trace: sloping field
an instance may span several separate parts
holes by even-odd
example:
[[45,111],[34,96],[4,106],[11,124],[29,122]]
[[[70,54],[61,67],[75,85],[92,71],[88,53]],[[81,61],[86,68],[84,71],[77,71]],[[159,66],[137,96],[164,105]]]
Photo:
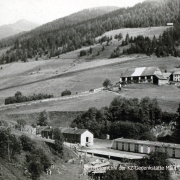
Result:
[[[71,112],[65,111],[49,111],[48,113],[51,121],[51,125],[54,126],[62,126],[67,127],[65,126],[70,126],[71,122],[80,114],[83,112],[77,111],[79,112],[69,111]],[[17,122],[17,120],[21,119],[25,120],[27,125],[30,125],[34,123],[37,123],[38,120],[40,115],[40,112],[34,112],[32,113],[12,114],[8,114],[1,116],[1,119],[12,122]]]
[[[96,44],[91,46],[92,50],[92,54],[87,53],[87,55],[82,57],[79,57],[80,53],[81,50],[85,50],[87,51],[91,48],[89,47],[84,47],[80,49],[70,52],[61,55],[60,57],[64,59],[70,59],[68,58],[76,59],[80,59],[78,58],[89,60],[94,59],[98,59],[109,58],[110,56],[110,55],[118,45],[121,45],[121,41],[119,41],[114,39],[108,44],[110,45],[106,46],[106,42],[101,45],[100,44]],[[106,35],[110,37],[111,36],[114,38],[115,35],[121,33],[122,33],[124,40],[128,32],[131,37],[138,36],[139,35],[148,36],[151,38],[155,35],[157,39],[159,35],[163,33],[163,31],[170,27],[165,26],[161,26],[162,27],[139,28],[128,28],[120,29],[109,31],[98,37],[95,39],[97,40]],[[102,48],[104,45],[105,50],[103,51],[102,52]],[[96,54],[99,52],[99,55]],[[124,48],[123,46],[121,49]],[[125,48],[127,48],[126,45]]]
[[128,28],[115,30],[109,31],[105,33],[101,36],[97,37],[96,40],[100,39],[101,37],[106,36],[110,37],[110,36],[114,37],[117,34],[122,33],[123,38],[125,38],[127,33],[128,33],[130,37],[134,37],[139,35],[148,36],[151,38],[153,38],[154,34],[157,38],[160,34],[162,34],[164,30],[165,30],[170,27],[164,26],[160,26],[162,27],[155,27],[139,28]]
[[105,106],[109,106],[110,103],[114,98],[119,96],[119,94],[117,94],[106,92],[98,92],[100,93],[93,94],[88,96],[82,97],[66,100],[61,101],[45,102],[30,105],[16,108],[9,109],[1,111],[0,110],[0,114],[22,114],[26,113],[28,114],[37,112],[42,112],[43,110],[52,111],[69,111],[67,112],[73,111],[77,112],[78,111],[83,112],[81,111],[86,111],[91,107],[95,107],[100,109],[100,108]]
[[[35,93],[41,92],[46,93],[52,93],[56,96],[60,96],[62,91],[66,89],[70,89],[73,95],[77,92],[89,91],[91,89],[102,87],[102,83],[106,78],[110,79],[113,84],[119,81],[119,77],[121,72],[123,72],[126,68],[131,67],[154,66],[158,67],[163,71],[165,70],[170,71],[174,70],[177,65],[180,65],[180,61],[179,58],[170,57],[162,58],[150,57],[148,58],[134,59],[104,66],[100,66],[95,68],[87,69],[79,71],[70,72],[62,76],[60,75],[43,80],[39,81],[33,83],[6,89],[0,91],[0,101],[2,105],[4,102],[4,98],[10,96],[14,95],[17,91],[21,91],[25,95],[29,95]],[[90,107],[94,106],[99,108],[103,106],[107,106],[113,98],[112,96],[108,94],[99,93],[93,96],[81,97],[79,101],[79,99],[73,99],[65,101],[59,102],[49,102],[47,106],[44,103],[42,106],[36,105],[32,106],[32,110],[29,106],[29,111],[33,110],[38,111],[46,109],[50,109],[56,111],[77,111],[86,110]],[[178,87],[175,91],[169,87],[168,92],[166,95],[161,94],[161,89],[159,89],[159,86],[153,85],[153,88],[149,89],[147,88],[143,89],[143,85],[140,89],[142,90],[135,89],[130,91],[132,92],[127,95],[127,97],[132,97],[134,93],[136,97],[147,96],[153,97],[157,97],[162,96],[161,98],[163,102],[162,105],[167,107],[171,109],[173,103],[177,106],[179,94]],[[157,92],[156,96],[153,92]],[[107,101],[109,103],[104,103]],[[125,91],[122,93],[126,93]],[[97,104],[96,98],[98,102]],[[26,82],[26,80],[23,81]]]

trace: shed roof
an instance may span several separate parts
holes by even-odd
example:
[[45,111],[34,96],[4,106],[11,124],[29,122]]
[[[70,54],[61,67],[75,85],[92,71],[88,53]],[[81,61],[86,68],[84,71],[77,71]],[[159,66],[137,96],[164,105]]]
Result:
[[180,144],[168,143],[153,141],[138,140],[131,139],[119,138],[117,139],[116,139],[113,141],[119,142],[123,142],[132,143],[139,144],[148,145],[161,147],[165,147],[178,148],[180,149]]
[[87,129],[83,129],[71,128],[63,127],[59,127],[59,128],[61,132],[61,133],[66,134],[80,134],[80,135],[84,133],[86,130],[87,132]]
[[163,76],[167,78],[173,73],[162,73]]
[[172,74],[180,74],[180,71],[176,71]]
[[47,128],[49,127],[47,126],[37,126],[36,130],[38,134],[39,133],[40,133]]
[[167,78],[162,75],[160,75],[156,74],[155,76],[159,79],[163,80],[167,80]]

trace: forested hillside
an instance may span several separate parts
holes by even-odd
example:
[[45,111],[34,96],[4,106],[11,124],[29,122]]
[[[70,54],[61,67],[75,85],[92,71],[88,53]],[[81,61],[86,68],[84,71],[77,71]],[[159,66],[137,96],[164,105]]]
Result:
[[73,26],[75,24],[92,19],[94,18],[118,9],[118,7],[114,6],[107,6],[103,7],[102,7],[87,9],[77,12],[65,17],[57,19],[53,21],[40,26],[28,32],[23,35],[20,34],[12,37],[1,40],[0,41],[0,46],[4,46],[12,44],[15,40],[19,38],[20,39],[28,38],[28,39],[33,36],[41,34],[45,32],[50,32],[59,29],[64,29],[65,27],[68,28],[69,26]]
[[[52,22],[37,29],[21,36],[16,40],[13,46],[1,59],[1,63],[7,63],[16,61],[20,59],[26,62],[27,58],[40,57],[44,55],[48,58],[62,54],[82,47],[91,45],[95,43],[95,37],[101,35],[105,32],[110,30],[128,27],[130,28],[137,27],[142,27],[159,26],[166,25],[169,21],[174,23],[179,20],[179,16],[180,0],[161,0],[157,1],[147,1],[138,4],[133,7],[129,8],[122,8],[104,15],[91,19],[78,22],[78,20],[72,24],[67,18],[61,19],[61,23]],[[7,45],[11,42],[6,41],[0,43],[0,47]],[[178,40],[180,37],[178,36],[176,40]],[[74,18],[77,19],[77,17]]]

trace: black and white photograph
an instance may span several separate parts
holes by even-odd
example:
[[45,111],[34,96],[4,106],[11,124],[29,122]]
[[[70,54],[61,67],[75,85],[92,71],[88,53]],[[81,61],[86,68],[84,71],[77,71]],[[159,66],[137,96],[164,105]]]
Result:
[[0,180],[180,180],[180,0],[32,0],[0,0]]

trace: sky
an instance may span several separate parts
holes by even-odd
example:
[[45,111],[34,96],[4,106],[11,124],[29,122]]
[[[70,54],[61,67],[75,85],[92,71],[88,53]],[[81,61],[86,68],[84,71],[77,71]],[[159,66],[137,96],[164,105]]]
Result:
[[54,20],[71,14],[79,11],[85,9],[102,6],[111,6],[126,7],[130,7],[138,3],[144,1],[142,0],[0,0],[0,26],[6,24],[11,24],[16,22],[21,19],[25,19],[31,22],[34,22],[40,25]]

